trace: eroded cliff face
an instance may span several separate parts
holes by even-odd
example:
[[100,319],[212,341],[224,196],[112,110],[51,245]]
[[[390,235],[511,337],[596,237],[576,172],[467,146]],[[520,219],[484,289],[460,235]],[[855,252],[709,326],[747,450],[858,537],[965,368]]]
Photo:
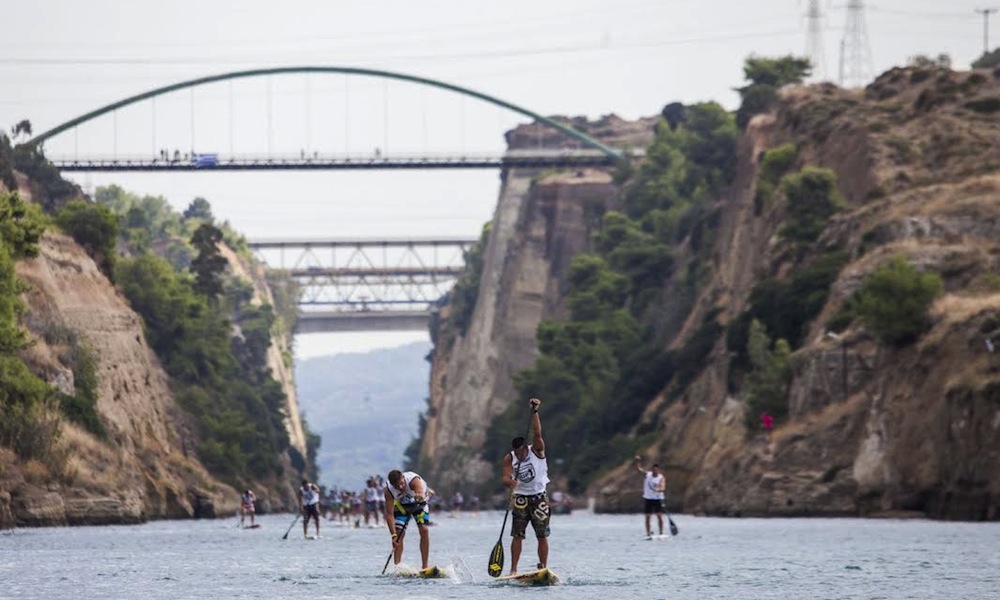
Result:
[[[0,527],[94,524],[130,524],[165,518],[208,518],[236,513],[240,492],[210,476],[195,455],[197,424],[176,403],[166,374],[153,351],[147,346],[141,318],[132,310],[83,249],[65,235],[47,232],[41,240],[39,257],[17,262],[17,275],[29,286],[24,298],[27,310],[22,320],[33,344],[21,354],[32,372],[70,396],[77,392],[73,371],[67,367],[67,355],[77,345],[87,348],[96,361],[97,411],[109,434],[105,442],[65,419],[61,421],[58,451],[68,456],[62,472],[56,473],[37,461],[24,462],[8,449],[0,448]],[[292,371],[286,364],[287,340],[275,339],[268,353],[268,365],[286,393],[286,424],[291,446],[306,457],[306,440],[298,408]],[[236,275],[254,284],[253,303],[274,303],[263,277],[223,245],[220,249]],[[281,480],[274,489],[256,487],[260,510],[295,502],[294,482]],[[288,453],[281,459],[288,472],[294,472]],[[22,196],[31,197],[27,183],[21,176]]]
[[[589,235],[596,223],[596,206],[607,206],[618,192],[609,172],[586,170],[547,175],[534,170],[512,170],[505,174],[486,250],[477,303],[466,335],[457,337],[450,346],[435,346],[432,363],[430,404],[421,452],[422,462],[431,466],[426,475],[433,485],[445,490],[481,484],[498,478],[497,469],[502,456],[482,456],[486,431],[490,421],[512,402],[525,401],[516,397],[513,375],[532,366],[537,355],[535,332],[542,320],[565,318],[566,310],[562,303],[565,276],[572,258],[589,249]],[[590,125],[604,141],[647,145],[651,139],[652,121],[632,123],[610,116]],[[541,142],[551,147],[549,128],[532,124],[518,128],[507,135],[511,149],[530,147]]]
[[[787,90],[775,115],[756,116],[742,142],[739,174],[730,197],[722,199],[723,217],[712,282],[703,290],[679,340],[714,307],[730,318],[743,310],[758,274],[771,272],[782,262],[775,236],[781,223],[776,212],[754,213],[756,162],[761,150],[793,141],[805,163],[834,169],[848,208],[829,224],[820,242],[849,248],[854,259],[839,274],[825,308],[812,324],[806,344],[793,355],[793,377],[789,398],[790,419],[769,437],[746,429],[745,404],[727,391],[728,358],[723,344],[718,344],[704,372],[679,400],[667,406],[657,398],[645,417],[660,431],[657,442],[644,452],[666,466],[669,505],[676,510],[721,515],[883,515],[996,520],[1000,512],[1000,359],[985,342],[1000,333],[1000,295],[992,282],[1000,253],[1000,123],[995,113],[969,109],[1000,98],[1000,86],[990,73],[920,72],[900,69],[885,74],[863,94],[825,86]],[[916,344],[898,350],[880,346],[859,322],[833,340],[823,327],[873,269],[900,253],[920,269],[942,275],[948,292],[932,308],[933,327]],[[624,465],[592,487],[599,511],[639,510],[639,482],[630,465]]]
[[[670,509],[717,515],[883,515],[973,519],[1000,519],[1000,357],[992,349],[1000,332],[1000,290],[995,282],[1000,256],[1000,73],[901,69],[889,71],[865,91],[844,91],[828,85],[785,89],[776,112],[755,117],[740,141],[737,179],[717,204],[720,216],[709,277],[669,344],[679,348],[713,310],[723,325],[747,309],[751,289],[765,276],[786,276],[794,266],[779,238],[784,209],[754,205],[760,152],[791,141],[798,149],[797,168],[808,165],[833,169],[847,207],[831,220],[818,243],[848,249],[851,259],[835,280],[826,305],[811,325],[804,344],[793,356],[788,420],[767,436],[747,426],[746,403],[729,389],[729,356],[723,339],[717,341],[699,376],[672,402],[663,393],[651,399],[637,429],[657,431],[655,442],[641,452],[665,468]],[[529,184],[524,174],[508,174],[495,221],[472,325],[450,348],[436,348],[432,376],[431,408],[422,451],[434,482],[445,485],[495,480],[499,457],[478,458],[488,420],[513,400],[512,374],[530,365],[536,354],[534,331],[540,319],[562,317],[560,270],[572,257],[561,253],[586,249],[585,212],[543,198],[573,198],[572,176]],[[881,346],[859,321],[835,339],[825,335],[825,325],[873,270],[900,253],[915,267],[942,275],[947,292],[932,308],[933,327],[916,343],[898,350]],[[598,511],[641,511],[641,479],[626,456],[621,466],[598,480],[590,489]],[[521,131],[508,138],[528,145],[542,133]]]
[[536,356],[535,331],[542,320],[563,317],[559,288],[571,258],[587,249],[588,233],[583,213],[588,201],[606,201],[616,193],[609,174],[587,171],[565,176],[545,177],[531,184],[536,173],[514,172],[507,174],[485,255],[478,301],[466,336],[457,338],[450,349],[435,348],[431,381],[431,400],[422,453],[431,464],[443,467],[429,472],[429,480],[449,490],[461,483],[482,483],[496,476],[496,463],[481,458],[488,423],[517,398],[512,376],[532,365]]
[[145,340],[141,320],[124,302],[87,254],[69,237],[49,232],[42,238],[39,257],[18,262],[17,275],[31,287],[25,297],[28,311],[23,320],[34,344],[23,353],[26,363],[46,381],[67,393],[74,393],[73,372],[64,366],[60,358],[70,337],[77,337],[95,358],[98,386],[97,409],[107,429],[109,439],[105,443],[65,420],[62,425],[61,444],[68,457],[64,474],[49,473],[41,464],[19,462],[8,450],[0,456],[0,517],[8,513],[10,522],[19,526],[35,525],[137,523],[156,518],[209,517],[236,511],[238,492],[212,479],[193,456],[192,425],[186,422],[169,389],[167,376]]

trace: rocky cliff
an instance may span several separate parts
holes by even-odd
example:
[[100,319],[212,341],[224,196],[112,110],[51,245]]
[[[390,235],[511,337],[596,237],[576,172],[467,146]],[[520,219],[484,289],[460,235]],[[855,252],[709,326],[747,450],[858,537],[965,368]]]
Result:
[[[1000,519],[1000,403],[1000,361],[985,342],[998,334],[1000,291],[993,282],[1000,239],[1000,134],[998,74],[898,69],[886,73],[864,91],[847,91],[828,86],[786,89],[776,113],[756,117],[742,141],[739,175],[730,196],[721,200],[723,216],[712,279],[689,317],[687,330],[711,309],[731,318],[744,309],[755,279],[788,263],[777,252],[778,213],[757,210],[754,201],[760,151],[788,142],[798,144],[802,163],[833,169],[848,208],[828,225],[819,242],[849,248],[853,260],[842,269],[823,312],[811,325],[807,342],[794,356],[788,421],[769,437],[745,430],[744,403],[727,393],[728,355],[720,342],[704,372],[678,401],[660,409],[656,400],[647,415],[661,434],[647,453],[665,463],[671,504],[686,511],[730,515],[915,515],[964,519]],[[860,322],[835,338],[825,334],[825,324],[875,268],[900,254],[923,270],[941,274],[947,293],[932,307],[933,327],[914,345],[894,350],[878,343]],[[601,510],[633,510],[639,507],[635,472],[624,466],[592,488]]]
[[[788,142],[796,144],[798,165],[831,168],[846,207],[828,223],[818,243],[845,248],[851,257],[834,282],[826,304],[793,357],[788,419],[768,437],[747,427],[746,400],[729,390],[730,356],[724,339],[718,340],[695,380],[676,396],[651,398],[638,429],[655,431],[654,442],[642,452],[665,467],[671,509],[718,515],[913,515],[967,519],[1000,519],[1000,361],[990,343],[1000,331],[1000,289],[995,282],[1000,238],[1000,72],[958,73],[943,69],[897,69],[886,73],[864,91],[846,91],[828,85],[785,89],[774,112],[755,117],[740,140],[737,175],[728,192],[716,200],[719,216],[709,276],[669,345],[679,348],[708,316],[725,325],[746,309],[751,291],[763,276],[786,277],[795,268],[779,238],[784,214],[780,203],[763,207],[756,201],[761,152]],[[511,377],[535,358],[534,329],[540,319],[561,316],[561,266],[586,246],[587,221],[581,203],[586,185],[574,186],[572,174],[535,180],[508,175],[496,217],[472,326],[450,349],[435,350],[430,414],[423,449],[442,481],[483,481],[495,476],[495,465],[478,457],[485,421],[513,400]],[[870,273],[896,255],[943,278],[947,292],[932,308],[933,326],[914,344],[896,349],[880,344],[859,320],[835,338],[826,335],[826,325]],[[600,511],[639,511],[641,480],[628,462],[595,482],[590,491]],[[587,174],[603,195],[615,194],[610,178]]]
[[74,524],[137,523],[156,518],[175,518],[233,513],[238,503],[238,492],[212,479],[189,452],[192,428],[173,400],[166,376],[156,357],[145,343],[141,319],[124,302],[87,254],[71,239],[61,234],[45,233],[39,257],[18,263],[18,276],[30,286],[25,299],[29,310],[23,320],[35,342],[23,353],[27,364],[45,380],[71,395],[74,389],[73,372],[62,365],[69,339],[77,339],[89,348],[97,363],[98,411],[109,434],[105,443],[67,421],[62,423],[61,442],[68,458],[64,473],[50,473],[42,464],[20,462],[6,450],[0,464],[0,504],[6,504],[11,520],[18,526]]
[[[18,262],[17,275],[29,287],[24,297],[27,309],[22,321],[32,343],[21,356],[35,374],[67,395],[75,394],[74,371],[67,367],[69,356],[83,347],[94,358],[97,384],[97,411],[108,436],[102,440],[65,419],[58,420],[58,453],[65,459],[48,464],[20,459],[8,449],[0,448],[0,528],[19,526],[140,523],[151,519],[214,517],[236,513],[240,492],[210,476],[194,454],[196,425],[175,401],[165,371],[146,342],[141,318],[132,310],[84,250],[68,236],[48,231],[41,240],[39,257]],[[288,393],[288,426],[291,445],[305,455],[305,439],[296,404],[291,369],[286,367],[280,341],[268,355],[273,374]],[[257,490],[262,509],[293,500],[294,490],[290,481],[285,489]],[[236,272],[249,269],[233,255],[227,256]],[[255,284],[255,302],[267,296],[267,287]],[[30,197],[28,186],[22,186],[21,195]]]
[[[610,173],[592,169],[565,173],[541,173],[536,170],[517,169],[505,172],[486,250],[477,301],[467,333],[434,348],[432,364],[430,404],[421,452],[422,463],[430,465],[429,481],[446,491],[466,484],[479,485],[495,478],[500,456],[482,456],[488,422],[516,400],[513,376],[532,365],[536,356],[535,332],[541,320],[564,318],[566,309],[562,302],[565,275],[573,257],[589,249],[589,235],[595,225],[596,207],[609,203],[618,192]],[[611,115],[591,124],[579,118],[568,122],[610,143],[640,147],[650,143],[654,119],[631,123]],[[534,124],[522,126],[507,135],[510,149],[558,144],[547,127]]]

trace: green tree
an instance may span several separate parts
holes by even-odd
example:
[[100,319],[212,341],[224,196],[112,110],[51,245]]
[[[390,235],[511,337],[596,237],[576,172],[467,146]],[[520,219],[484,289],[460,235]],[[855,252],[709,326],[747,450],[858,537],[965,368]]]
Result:
[[0,244],[0,355],[12,353],[26,346],[26,336],[19,323],[24,311],[24,305],[20,296],[27,288],[16,276],[14,262],[6,245]]
[[747,378],[745,390],[749,407],[747,415],[749,425],[754,423],[758,414],[762,412],[768,412],[777,420],[783,419],[788,414],[788,390],[791,380],[790,358],[791,352],[789,344],[783,339],[779,339],[772,345],[765,326],[759,320],[753,319],[750,325],[747,347],[747,352],[752,369]]
[[1000,46],[988,52],[985,52],[971,64],[972,67],[978,69],[988,69],[1000,66]]
[[85,249],[108,279],[114,281],[114,272],[117,254],[115,250],[119,231],[118,219],[112,211],[103,205],[91,204],[83,200],[72,200],[64,205],[57,215],[56,223],[69,234]]
[[774,197],[774,192],[781,179],[793,165],[797,157],[797,149],[795,144],[789,143],[765,151],[760,159],[756,187],[755,201],[758,214],[763,210],[766,205],[770,204]]
[[789,55],[781,58],[748,57],[744,65],[744,75],[749,84],[737,89],[741,97],[741,104],[736,114],[736,122],[740,129],[744,129],[753,115],[771,110],[777,100],[777,90],[786,85],[802,83],[810,74],[812,67],[808,59]]
[[204,197],[196,197],[182,214],[185,219],[190,219],[194,218],[203,220],[210,223],[214,220],[210,204]]
[[896,256],[890,263],[875,270],[863,282],[854,304],[854,310],[885,344],[893,346],[903,346],[916,340],[930,325],[928,311],[934,300],[944,293],[943,281],[935,272],[920,273],[902,256]]
[[787,199],[786,222],[781,235],[797,242],[808,244],[814,243],[824,229],[830,217],[844,206],[844,202],[836,188],[836,174],[830,169],[811,167],[806,167],[798,173],[786,175],[781,179],[781,187]]
[[39,252],[39,241],[45,229],[45,219],[37,206],[23,202],[17,193],[0,192],[0,354],[11,353],[26,346],[26,337],[18,322],[24,311],[21,295],[26,289],[25,285],[17,278],[15,270],[15,260],[37,256]]
[[479,286],[484,265],[484,254],[492,223],[486,223],[483,227],[479,239],[464,255],[465,266],[450,294],[451,312],[450,321],[459,335],[465,335],[471,320],[478,296]]
[[191,237],[191,244],[195,248],[197,255],[192,262],[190,268],[195,277],[195,290],[211,301],[216,301],[223,292],[223,286],[222,277],[228,265],[227,260],[220,254],[219,245],[222,240],[222,233],[219,229],[208,223],[202,223]]
[[32,126],[29,120],[23,119],[14,125],[11,131],[14,138],[16,139],[21,137],[30,138],[32,134]]
[[12,259],[16,260],[38,256],[39,249],[38,243],[46,227],[46,219],[41,210],[38,206],[22,200],[17,192],[0,192],[0,241],[8,250]]

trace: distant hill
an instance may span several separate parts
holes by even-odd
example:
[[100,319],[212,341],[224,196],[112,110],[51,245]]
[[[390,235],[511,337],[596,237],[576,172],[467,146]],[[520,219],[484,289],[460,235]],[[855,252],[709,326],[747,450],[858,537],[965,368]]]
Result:
[[425,410],[428,393],[430,366],[425,359],[431,349],[430,342],[415,342],[400,347],[366,352],[319,357],[296,361],[295,374],[299,404],[311,430],[323,438],[316,461],[320,471],[320,484],[360,489],[367,476],[401,467],[405,449],[417,432],[419,414]]

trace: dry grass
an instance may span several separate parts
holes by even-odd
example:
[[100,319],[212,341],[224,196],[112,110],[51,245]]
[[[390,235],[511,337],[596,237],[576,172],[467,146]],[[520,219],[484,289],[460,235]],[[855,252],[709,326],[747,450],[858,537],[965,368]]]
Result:
[[1000,312],[1000,294],[996,293],[984,296],[969,296],[950,294],[938,299],[932,306],[930,311],[931,317],[945,324],[965,323],[986,311],[993,312]]
[[774,429],[772,441],[778,444],[783,444],[797,436],[809,435],[818,430],[827,429],[832,424],[843,418],[849,418],[857,414],[868,400],[865,394],[856,393],[845,402],[837,402],[827,405],[817,412],[808,413],[800,418],[788,422]]
[[26,482],[34,485],[43,486],[47,484],[52,478],[52,474],[47,466],[37,460],[31,459],[21,464],[20,470]]
[[114,450],[99,442],[91,435],[74,424],[68,423],[63,426],[62,442],[69,453],[64,472],[64,481],[87,489],[98,490],[109,490],[121,486],[122,480],[117,476],[120,472],[121,461]]

